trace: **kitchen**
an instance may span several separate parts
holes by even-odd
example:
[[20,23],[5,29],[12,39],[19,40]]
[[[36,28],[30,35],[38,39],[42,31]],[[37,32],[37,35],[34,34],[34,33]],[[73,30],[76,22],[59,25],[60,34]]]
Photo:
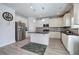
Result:
[[[34,14],[36,11],[36,14],[30,16],[33,16],[31,17],[27,17],[23,15],[23,17],[21,16],[23,13],[20,15],[18,15],[19,12],[15,14],[15,21],[13,22],[20,22],[20,24],[23,23],[25,24],[24,28],[23,28],[25,33],[23,35],[22,33],[23,37],[23,38],[19,40],[16,39],[16,43],[19,41],[21,41],[28,38],[29,40],[30,38],[30,42],[32,42],[44,45],[46,45],[42,47],[44,47],[49,46],[50,42],[49,42],[51,38],[51,41],[54,40],[60,41],[64,47],[64,48],[67,52],[69,56],[70,53],[70,55],[74,55],[79,54],[79,16],[78,18],[79,12],[79,4],[71,3],[68,4],[58,4],[54,5],[50,4],[46,5],[45,7],[45,5],[41,4],[34,5],[32,4],[33,5],[29,8],[32,9],[33,9]],[[20,9],[16,8],[19,6],[17,4],[11,5],[13,4],[4,4],[6,3],[2,4],[5,5],[11,8],[11,7],[15,8],[15,12],[16,12]],[[53,10],[52,13],[47,11],[47,10],[51,10],[50,11]],[[47,52],[49,55],[52,54],[53,54],[55,53],[51,53]],[[53,6],[52,9],[50,8],[49,7],[50,6],[52,5]],[[38,11],[38,5],[40,9]],[[33,49],[31,50],[34,50],[33,45],[32,47]],[[57,5],[58,7],[56,8],[55,6]],[[46,14],[47,12],[51,14]],[[55,43],[56,44],[55,42],[51,43],[51,44]],[[58,46],[56,47],[54,48],[58,48]],[[40,49],[38,48],[38,50],[42,50]],[[41,54],[41,53],[40,53],[36,52],[39,54]],[[54,46],[53,44],[51,47]],[[25,47],[27,46],[25,46],[24,49],[26,49]],[[47,8],[46,6],[47,6],[49,6]],[[44,13],[44,14],[42,13],[43,11]],[[23,6],[22,3],[21,5]],[[31,5],[31,4],[30,4],[27,5]],[[53,9],[54,6],[54,11]],[[45,9],[48,8],[50,9]],[[34,17],[36,16],[37,18]],[[41,13],[40,11],[41,9]],[[10,22],[9,24],[11,24]],[[19,37],[21,37],[20,35]],[[61,50],[63,49],[59,49]],[[53,49],[52,51],[54,51]],[[44,54],[43,52],[42,55],[43,54]],[[42,6],[39,6],[40,5]],[[59,5],[61,6],[58,6]],[[51,16],[52,15],[54,16]],[[43,17],[44,16],[46,17]],[[8,26],[8,23],[7,24]],[[21,33],[20,34],[21,36]],[[15,35],[16,37],[16,34]],[[62,47],[59,47],[60,48]]]

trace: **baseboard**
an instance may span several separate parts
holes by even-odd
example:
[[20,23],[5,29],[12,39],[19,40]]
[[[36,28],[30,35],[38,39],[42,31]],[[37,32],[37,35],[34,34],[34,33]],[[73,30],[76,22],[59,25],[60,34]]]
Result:
[[12,41],[14,42],[10,42],[2,45],[0,47],[3,47],[9,45],[13,43],[15,43],[15,41]]

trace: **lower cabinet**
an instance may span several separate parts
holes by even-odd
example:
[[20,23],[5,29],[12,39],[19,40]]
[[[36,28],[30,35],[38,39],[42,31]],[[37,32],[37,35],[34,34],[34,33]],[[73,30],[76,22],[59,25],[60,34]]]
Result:
[[63,33],[62,34],[62,41],[66,49],[68,49],[68,35],[67,35]]
[[68,49],[70,53],[70,54],[75,55],[79,55],[79,36],[71,35],[69,36],[68,45]]
[[62,41],[64,45],[64,46],[71,55],[79,55],[79,36],[73,35],[67,35],[63,33],[62,34]]
[[49,32],[50,38],[55,38],[60,39],[61,33],[59,32]]

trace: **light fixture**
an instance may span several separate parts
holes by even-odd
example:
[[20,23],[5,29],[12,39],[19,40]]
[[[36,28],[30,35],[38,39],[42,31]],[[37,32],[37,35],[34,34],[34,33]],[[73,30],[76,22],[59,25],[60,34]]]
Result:
[[46,19],[42,19],[43,23],[45,20]]
[[32,6],[29,8],[34,8]]

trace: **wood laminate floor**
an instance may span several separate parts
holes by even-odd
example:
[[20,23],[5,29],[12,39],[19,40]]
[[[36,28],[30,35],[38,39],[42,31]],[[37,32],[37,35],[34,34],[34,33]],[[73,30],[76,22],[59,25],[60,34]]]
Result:
[[46,50],[45,55],[68,55],[68,53],[61,42],[60,39],[57,39],[53,38],[49,40],[49,45]]
[[[27,39],[20,41],[6,46],[0,48],[0,55],[37,55],[37,54],[23,49],[21,47],[29,43],[31,41],[28,39]],[[58,39],[50,39],[49,44],[44,54],[45,55],[68,55],[68,53],[63,46],[60,40]]]

